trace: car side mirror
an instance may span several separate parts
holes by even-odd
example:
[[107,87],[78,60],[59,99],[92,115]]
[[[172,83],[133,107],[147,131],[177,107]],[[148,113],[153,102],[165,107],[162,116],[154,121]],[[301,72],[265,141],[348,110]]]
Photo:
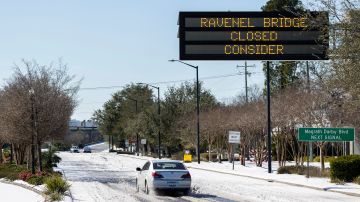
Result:
[[136,170],[137,171],[141,171],[141,168],[137,167]]

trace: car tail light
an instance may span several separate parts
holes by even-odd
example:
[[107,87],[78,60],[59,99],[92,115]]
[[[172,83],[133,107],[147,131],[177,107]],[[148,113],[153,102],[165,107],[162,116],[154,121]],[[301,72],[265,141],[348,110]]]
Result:
[[181,176],[181,178],[186,179],[190,179],[191,177],[190,173],[189,172]]
[[163,176],[162,175],[155,172],[152,172],[152,176],[155,178],[163,178]]

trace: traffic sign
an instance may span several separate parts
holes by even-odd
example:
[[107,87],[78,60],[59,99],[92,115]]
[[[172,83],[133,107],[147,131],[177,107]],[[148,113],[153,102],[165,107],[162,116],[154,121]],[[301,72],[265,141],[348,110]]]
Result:
[[307,12],[303,13],[283,12],[179,12],[179,19],[180,60],[321,60],[328,59],[327,53],[329,44],[329,37],[328,30],[329,18],[327,12]]
[[147,141],[145,140],[147,139],[141,139],[141,144],[145,145]]
[[229,143],[236,144],[240,144],[240,132],[236,131],[229,131]]
[[311,142],[322,141],[336,142],[349,141],[354,141],[355,135],[355,129],[353,128],[299,128],[298,131],[298,140],[301,141],[307,141]]

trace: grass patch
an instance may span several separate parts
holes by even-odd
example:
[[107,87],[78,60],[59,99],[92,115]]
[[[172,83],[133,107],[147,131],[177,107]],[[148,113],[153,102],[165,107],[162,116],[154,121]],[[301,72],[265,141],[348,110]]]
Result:
[[65,192],[69,190],[70,186],[62,177],[56,176],[54,176],[49,178],[45,181],[46,191],[45,193],[51,198],[53,197],[57,197],[60,195],[62,198],[65,193]]
[[[303,175],[307,175],[308,169],[308,167],[304,166],[281,166],[283,167],[279,167],[277,171],[278,174],[294,174]],[[328,169],[326,169],[323,171],[322,172],[320,168],[314,166],[310,166],[309,169],[309,176],[312,177],[316,177],[329,178],[330,176],[330,170]]]
[[64,196],[63,194],[56,192],[52,193],[51,192],[48,196],[49,201],[59,201],[63,200]]
[[356,177],[353,181],[353,183],[359,184],[360,186],[360,176]]

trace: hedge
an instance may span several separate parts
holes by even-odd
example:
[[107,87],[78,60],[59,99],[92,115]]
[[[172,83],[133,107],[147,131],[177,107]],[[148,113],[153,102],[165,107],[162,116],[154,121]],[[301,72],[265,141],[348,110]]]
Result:
[[343,181],[348,182],[354,181],[353,180],[359,176],[360,176],[360,155],[349,155],[347,156],[342,156],[337,158],[330,161],[330,176],[333,182],[335,179]]
[[[200,159],[203,161],[209,161],[209,153],[201,153],[200,155]],[[217,154],[215,153],[211,153],[211,161],[215,162],[219,159],[217,159]]]

